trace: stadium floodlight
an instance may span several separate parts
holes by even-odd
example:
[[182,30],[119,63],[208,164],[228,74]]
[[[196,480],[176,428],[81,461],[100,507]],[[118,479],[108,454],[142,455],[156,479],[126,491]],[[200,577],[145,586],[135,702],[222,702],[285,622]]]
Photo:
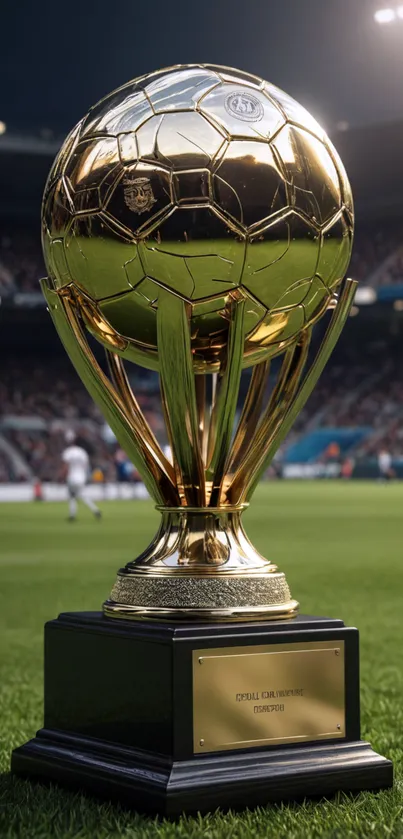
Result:
[[6,131],[6,123],[2,121],[0,121],[0,135],[4,134]]
[[386,24],[390,23],[394,21],[396,17],[396,11],[392,8],[383,8],[375,12],[374,17],[375,21],[379,24]]

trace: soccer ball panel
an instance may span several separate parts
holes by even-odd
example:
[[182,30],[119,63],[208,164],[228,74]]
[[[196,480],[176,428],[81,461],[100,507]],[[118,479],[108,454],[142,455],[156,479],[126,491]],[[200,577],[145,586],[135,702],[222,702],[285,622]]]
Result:
[[156,113],[167,111],[186,110],[193,110],[202,96],[220,82],[219,76],[212,71],[199,67],[190,67],[185,69],[179,69],[150,82],[144,89]]
[[47,264],[51,275],[54,280],[55,288],[60,289],[72,282],[72,278],[66,258],[63,239],[55,239],[50,243],[49,252],[49,256],[47,260]]
[[140,159],[160,162],[174,170],[207,168],[224,143],[224,136],[206,120],[201,114],[190,111],[178,114],[167,114],[156,116],[137,131],[137,140]]
[[158,295],[158,286],[146,277],[135,289],[127,293],[99,302],[100,310],[114,329],[122,336],[141,345],[156,350],[157,337],[156,306]]
[[[342,203],[347,209],[352,218],[354,211],[353,198],[351,188],[345,168],[338,153],[329,138],[326,138],[326,146],[333,161],[338,173],[341,193],[341,199]],[[352,220],[351,225],[352,227]]]
[[286,125],[273,142],[282,162],[286,179],[293,189],[293,202],[296,208],[304,213],[318,225],[323,225],[341,209],[342,203],[338,172],[330,155],[324,144],[305,130],[292,126]]
[[319,252],[319,237],[317,232],[305,221],[291,212],[287,217],[269,226],[258,236],[248,243],[242,284],[268,309],[272,309],[289,289],[303,279],[310,279],[315,275]]
[[272,311],[280,310],[294,307],[303,303],[309,292],[311,287],[312,282],[311,278],[306,280],[298,281],[281,296],[271,310]]
[[239,85],[246,85],[256,89],[260,89],[263,87],[264,83],[261,78],[240,70],[235,70],[232,68],[224,66],[205,64],[203,66],[216,72],[221,81]]
[[101,216],[86,216],[75,220],[65,239],[65,253],[70,275],[74,282],[95,300],[99,300],[125,291],[131,288],[125,268],[125,264],[137,255],[137,247],[133,242],[125,241],[119,233]]
[[64,142],[62,148],[53,163],[49,173],[45,187],[44,193],[45,197],[49,189],[56,179],[60,178],[64,174],[66,166],[73,149],[77,142],[81,126],[83,121],[81,119],[71,131]]
[[324,140],[326,135],[323,129],[314,117],[302,106],[286,93],[272,84],[265,82],[264,89],[271,101],[276,102],[286,116],[288,121],[306,128],[317,136],[319,139]]
[[325,312],[329,304],[331,297],[331,295],[319,277],[314,277],[311,283],[308,294],[303,302],[303,307],[305,314],[306,325],[311,325]]
[[121,168],[117,142],[114,137],[93,139],[79,143],[71,155],[66,167],[65,177],[72,195],[75,212],[94,212],[100,210],[103,202],[107,196],[110,189],[117,177]]
[[138,159],[152,163],[157,163],[170,168],[170,161],[165,158],[158,145],[158,136],[164,119],[164,115],[154,115],[144,123],[135,133],[137,148]]
[[321,234],[321,247],[319,260],[317,268],[317,273],[328,288],[333,289],[341,280],[345,275],[350,260],[352,241],[352,234],[351,229],[345,218],[342,215]]
[[162,222],[151,236],[140,244],[142,262],[147,274],[188,299],[196,300],[236,288],[240,281],[246,244],[224,224],[209,207],[196,209],[186,208],[178,208],[169,218]]
[[64,179],[60,178],[50,189],[44,201],[43,210],[43,222],[48,233],[51,238],[56,238],[63,235],[66,231],[71,221],[74,209],[66,187]]
[[205,96],[199,104],[199,109],[217,124],[222,126],[230,137],[244,137],[254,139],[270,139],[285,123],[285,119],[276,106],[258,89],[251,89],[242,85],[223,83]]
[[140,89],[135,81],[114,92],[104,99],[90,110],[83,124],[80,134],[81,138],[102,134],[117,135],[126,131],[133,131],[147,119],[153,115],[153,110],[144,92]]
[[284,181],[278,169],[270,146],[266,143],[243,140],[231,141],[214,175],[214,189],[215,201],[220,208],[248,228],[266,219],[276,212],[287,206],[287,197]]
[[139,251],[139,247],[137,245],[133,256],[124,263],[124,268],[128,284],[130,287],[135,288],[144,280],[145,274]]
[[118,142],[119,154],[121,162],[124,165],[137,162],[138,158],[138,149],[136,132],[121,133],[117,138]]
[[108,214],[127,230],[136,235],[141,227],[142,229],[169,208],[172,204],[171,178],[169,172],[154,164],[141,162],[124,168],[105,205]]
[[302,306],[298,306],[293,308],[272,313],[268,312],[258,326],[248,337],[248,342],[262,350],[270,348],[281,341],[287,341],[295,336],[301,331],[304,326],[305,320],[304,310]]
[[114,137],[105,137],[83,141],[78,144],[69,158],[65,173],[73,192],[78,193],[92,188],[97,189],[104,178],[119,162],[119,157],[117,141]]
[[173,176],[173,181],[174,199],[179,204],[197,204],[211,201],[211,175],[209,169],[198,169],[196,170],[187,170],[180,172],[176,172]]

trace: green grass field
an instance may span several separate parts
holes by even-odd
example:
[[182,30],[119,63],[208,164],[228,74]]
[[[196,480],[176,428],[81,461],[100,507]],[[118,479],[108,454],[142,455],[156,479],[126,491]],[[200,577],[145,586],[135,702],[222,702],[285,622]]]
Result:
[[395,761],[396,780],[394,790],[288,805],[271,806],[256,811],[185,819],[173,824],[144,818],[121,808],[54,787],[31,784],[8,775],[11,750],[31,737],[42,724],[42,653],[43,623],[63,611],[96,610],[109,593],[117,568],[136,556],[153,536],[158,519],[149,502],[111,502],[103,504],[104,520],[95,522],[86,509],[81,509],[79,520],[73,525],[66,523],[66,504],[0,504],[0,596],[1,600],[0,709],[1,768],[0,837],[32,839],[83,839],[201,837],[208,839],[293,839],[367,837],[403,837],[403,596],[403,485],[319,483],[273,483],[260,488],[246,517],[247,531],[259,550],[286,571],[293,595],[300,601],[303,612],[339,617],[361,629],[362,736],[371,741],[375,749]]

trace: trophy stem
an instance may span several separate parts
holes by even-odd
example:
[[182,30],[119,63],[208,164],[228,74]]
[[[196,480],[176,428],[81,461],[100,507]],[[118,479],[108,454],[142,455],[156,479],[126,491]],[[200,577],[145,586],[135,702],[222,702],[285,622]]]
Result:
[[245,299],[238,300],[234,298],[231,304],[231,315],[228,338],[228,342],[218,377],[210,421],[207,462],[207,477],[212,483],[209,505],[213,507],[219,505],[222,485],[225,477],[225,467],[230,449],[242,370],[243,348],[243,324],[245,312]]
[[160,508],[162,519],[158,533],[148,549],[135,561],[120,570],[110,597],[104,605],[104,614],[113,617],[160,619],[178,618],[187,620],[204,618],[209,620],[274,619],[294,617],[298,610],[298,603],[292,599],[284,574],[256,551],[246,536],[240,519],[245,506],[240,507],[214,508]]
[[192,360],[188,307],[184,300],[162,289],[157,316],[158,342],[160,357],[161,390],[167,427],[173,454],[173,459],[177,466],[179,494],[186,505],[205,505],[205,477],[200,444],[199,419],[197,407],[195,379]]
[[242,461],[245,454],[255,433],[260,418],[265,391],[270,371],[270,361],[268,360],[255,366],[252,372],[250,383],[245,401],[233,442],[230,459],[227,470],[228,474],[234,474]]
[[199,437],[199,442],[203,465],[206,461],[207,456],[208,430],[208,422],[206,404],[206,375],[195,375],[196,400],[197,406]]

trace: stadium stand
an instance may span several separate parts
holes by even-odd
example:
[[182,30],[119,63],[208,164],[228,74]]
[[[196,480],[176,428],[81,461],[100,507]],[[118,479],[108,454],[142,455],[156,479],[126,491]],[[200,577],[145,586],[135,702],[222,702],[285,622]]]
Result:
[[[403,123],[369,129],[344,132],[334,139],[351,177],[360,218],[349,275],[360,281],[360,290],[368,290],[365,307],[357,295],[354,315],[344,333],[338,350],[279,454],[276,468],[288,463],[314,463],[351,458],[357,463],[370,463],[384,446],[403,467],[403,378],[399,364],[403,318],[403,198],[397,186],[403,176],[401,150]],[[89,449],[93,468],[100,470],[105,480],[137,478],[112,435],[106,433],[104,421],[62,352],[49,319],[37,280],[45,274],[39,235],[39,206],[44,180],[58,143],[41,141],[41,149],[28,139],[0,144],[0,174],[3,186],[0,201],[0,352],[3,366],[0,378],[0,482],[35,480],[56,481],[60,478],[60,458],[66,428],[73,427]],[[131,372],[135,392],[148,420],[163,445],[166,441],[155,376],[135,367]],[[368,150],[381,145],[387,150],[379,173]]]
[[[57,481],[60,477],[60,454],[64,446],[64,436],[67,428],[73,428],[89,450],[93,466],[102,470],[105,479],[115,478],[118,470],[116,456],[119,449],[112,437],[105,437],[105,422],[67,361],[61,358],[48,363],[44,357],[41,368],[39,358],[33,366],[28,359],[10,366],[0,387],[0,433],[4,445],[0,449],[0,481],[34,479]],[[280,462],[314,462],[323,459],[330,444],[336,443],[342,456],[362,458],[375,456],[380,449],[386,447],[395,458],[403,457],[403,383],[398,356],[391,358],[389,352],[387,356],[331,363],[298,421],[281,452]],[[166,441],[155,375],[143,372],[143,376],[134,377],[133,386],[146,418],[163,445]],[[12,458],[7,443],[21,459]]]

